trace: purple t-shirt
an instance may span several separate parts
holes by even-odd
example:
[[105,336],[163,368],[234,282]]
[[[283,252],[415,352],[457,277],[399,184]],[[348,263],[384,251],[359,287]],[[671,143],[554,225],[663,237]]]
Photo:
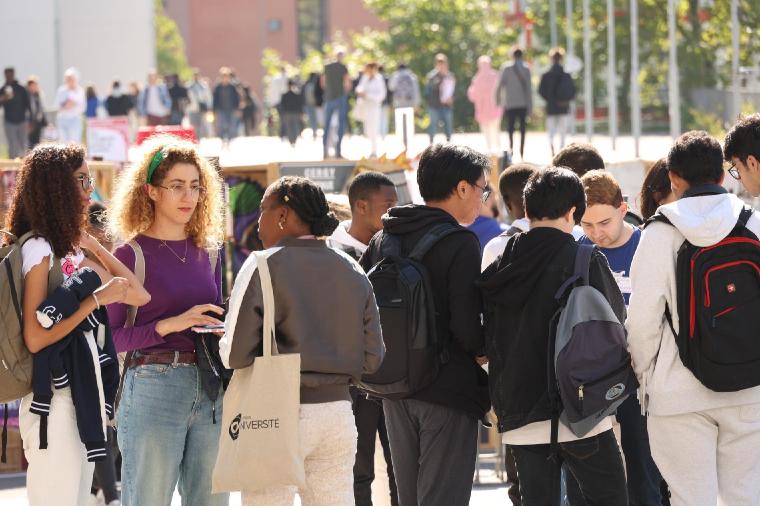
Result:
[[[114,341],[118,352],[140,350],[149,352],[172,351],[195,351],[193,332],[189,329],[182,332],[168,334],[163,337],[156,332],[155,327],[158,321],[181,314],[196,305],[212,303],[219,305],[221,301],[221,257],[218,258],[215,273],[212,272],[208,252],[194,245],[191,239],[187,239],[187,259],[184,264],[160,240],[141,235],[135,239],[141,247],[145,258],[145,288],[151,295],[151,302],[138,308],[134,328],[124,328],[128,306],[121,304],[112,304],[107,308]],[[134,270],[135,258],[132,248],[124,244],[113,253],[129,269]],[[177,255],[182,256],[185,250],[185,241],[165,241]]]

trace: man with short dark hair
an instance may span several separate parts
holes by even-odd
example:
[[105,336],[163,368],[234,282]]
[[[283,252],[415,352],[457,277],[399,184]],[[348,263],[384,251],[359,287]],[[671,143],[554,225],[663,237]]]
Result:
[[0,103],[4,110],[4,129],[8,145],[8,157],[12,159],[22,156],[27,149],[27,119],[30,107],[29,97],[26,89],[16,80],[14,68],[9,67],[4,70],[5,78],[5,83],[0,89]]
[[108,115],[112,117],[127,116],[133,105],[130,97],[123,92],[120,81],[115,80],[112,85],[112,89],[111,93],[107,98],[105,102],[105,107]]
[[[578,437],[562,422],[558,430],[558,459],[551,459],[551,423],[555,410],[550,398],[547,364],[553,363],[553,351],[550,347],[550,323],[561,306],[555,295],[573,272],[578,245],[570,233],[585,211],[585,194],[579,178],[569,169],[550,167],[532,175],[523,191],[526,214],[530,221],[530,231],[511,237],[500,259],[487,268],[479,282],[484,298],[484,315],[491,395],[503,443],[508,445],[514,456],[519,476],[522,502],[527,505],[559,505],[560,468],[563,461],[578,481],[587,503],[608,506],[628,506],[623,464],[609,417],[605,417],[582,438]],[[597,250],[592,255],[589,270],[589,283],[603,295],[621,322],[625,320],[625,304],[603,254]]]
[[538,170],[537,166],[527,163],[521,163],[510,166],[499,176],[499,192],[512,220],[510,227],[504,233],[488,242],[484,249],[481,267],[482,271],[504,252],[504,248],[510,237],[521,232],[529,231],[529,222],[526,217],[523,202],[523,190],[531,176]]
[[[760,484],[757,479],[760,458],[760,386],[729,391],[711,391],[687,366],[679,345],[683,332],[692,332],[708,311],[713,316],[709,325],[717,335],[701,334],[698,342],[704,358],[732,366],[731,375],[741,363],[758,359],[754,353],[757,329],[746,327],[758,307],[756,300],[745,300],[752,293],[757,263],[741,262],[751,278],[736,279],[738,270],[730,269],[732,258],[724,257],[711,267],[705,284],[708,295],[712,294],[712,307],[701,292],[694,294],[694,279],[689,287],[678,281],[682,275],[694,273],[676,268],[679,252],[686,242],[701,249],[689,257],[690,262],[724,239],[738,226],[745,204],[721,186],[724,178],[723,153],[717,140],[704,131],[692,131],[679,136],[669,153],[667,163],[673,193],[679,200],[660,207],[658,211],[669,223],[654,221],[644,230],[631,267],[632,292],[627,323],[628,342],[634,368],[642,387],[640,398],[648,418],[648,430],[652,456],[670,489],[672,505],[711,504],[760,504]],[[760,217],[752,211],[743,230],[760,237]],[[735,332],[743,322],[747,339],[741,344],[722,335],[725,329]],[[679,311],[683,297],[694,302],[688,311]],[[729,359],[727,352],[738,355]]]
[[605,170],[605,163],[598,151],[593,145],[585,143],[571,143],[555,154],[552,160],[552,165],[560,167],[567,167],[581,177],[587,172],[594,170]]
[[468,147],[436,144],[429,147],[422,153],[416,178],[425,204],[393,207],[383,219],[384,229],[373,238],[360,263],[367,271],[382,258],[381,244],[385,235],[397,236],[403,254],[408,254],[431,228],[444,224],[457,230],[436,242],[421,261],[427,272],[435,310],[437,335],[448,361],[441,364],[432,383],[402,400],[383,400],[400,506],[467,505],[470,497],[477,450],[478,424],[490,407],[486,374],[480,364],[484,363],[480,295],[474,283],[480,272],[480,247],[476,236],[462,226],[472,223],[479,214],[481,203],[487,195],[486,185],[490,159]]
[[30,76],[27,81],[27,91],[29,96],[30,106],[29,121],[28,144],[29,149],[33,148],[40,142],[42,131],[48,124],[44,108],[44,102],[42,92],[39,83],[39,78],[35,76]]
[[[393,182],[382,173],[368,171],[358,175],[349,183],[348,194],[352,217],[350,221],[342,222],[328,240],[328,246],[342,250],[358,260],[364,252],[372,237],[383,228],[382,218],[398,201],[397,193]],[[388,436],[381,400],[369,397],[355,388],[351,388],[357,436],[357,452],[354,467],[354,493],[357,506],[372,506],[372,493],[371,486],[375,476],[374,468],[375,442],[378,434],[386,462],[390,489],[391,505],[397,506],[398,502]]]
[[756,113],[740,119],[731,129],[726,136],[724,144],[724,157],[727,162],[731,163],[732,167],[729,172],[734,178],[739,180],[748,192],[754,196],[760,196],[760,113]]

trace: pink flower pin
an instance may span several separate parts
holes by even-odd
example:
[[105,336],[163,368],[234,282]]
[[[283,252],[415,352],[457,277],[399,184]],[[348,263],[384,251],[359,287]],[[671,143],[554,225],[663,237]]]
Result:
[[62,265],[62,270],[65,277],[70,277],[76,270],[74,263],[71,259],[72,258],[66,258],[63,264]]

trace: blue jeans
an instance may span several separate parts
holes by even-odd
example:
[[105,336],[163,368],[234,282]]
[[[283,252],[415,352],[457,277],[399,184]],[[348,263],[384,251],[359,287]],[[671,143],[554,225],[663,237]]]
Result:
[[324,126],[323,145],[325,157],[329,148],[330,127],[333,113],[338,113],[338,124],[337,139],[335,149],[335,156],[341,156],[341,143],[346,127],[348,108],[347,96],[343,96],[339,98],[325,102],[325,111]]
[[306,106],[305,108],[308,118],[309,126],[313,132],[313,137],[316,139],[318,124],[318,107],[314,106]]
[[226,506],[229,501],[228,494],[211,495],[211,478],[217,455],[222,416],[222,394],[216,401],[216,424],[212,424],[212,403],[202,389],[197,367],[193,365],[152,365],[132,367],[126,375],[123,393],[118,412],[118,441],[122,454],[122,502],[124,506],[169,506],[177,485],[184,506]]
[[453,111],[451,107],[434,108],[432,106],[429,110],[430,122],[428,132],[431,144],[438,129],[438,124],[442,121],[444,125],[444,131],[447,141],[450,141],[452,133],[453,115]]
[[226,111],[218,110],[215,112],[217,119],[217,135],[224,141],[228,141],[234,137],[236,132],[236,119],[233,111]]

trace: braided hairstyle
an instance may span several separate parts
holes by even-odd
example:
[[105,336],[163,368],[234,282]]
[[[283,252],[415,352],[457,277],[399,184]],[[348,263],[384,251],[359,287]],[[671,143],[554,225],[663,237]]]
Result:
[[294,211],[303,222],[307,225],[314,236],[321,237],[330,236],[338,226],[339,222],[334,213],[330,210],[324,193],[320,187],[307,178],[295,176],[285,176],[273,183],[271,190],[272,194],[276,195],[281,203]]

